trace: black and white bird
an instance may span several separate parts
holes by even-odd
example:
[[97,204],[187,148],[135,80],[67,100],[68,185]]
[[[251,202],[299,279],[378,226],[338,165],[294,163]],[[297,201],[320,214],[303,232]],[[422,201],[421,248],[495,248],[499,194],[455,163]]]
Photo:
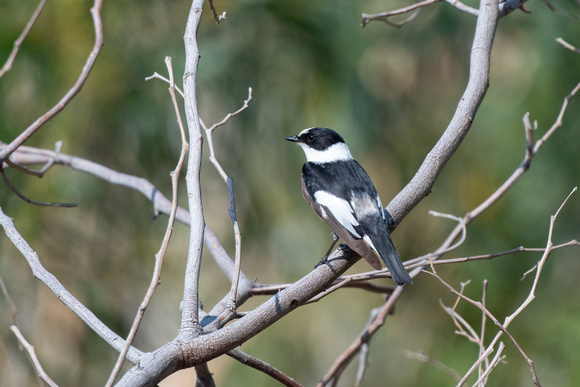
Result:
[[378,257],[384,261],[393,279],[398,285],[411,284],[412,280],[403,265],[390,237],[382,204],[373,183],[368,175],[358,162],[353,159],[347,145],[339,134],[328,128],[314,127],[303,131],[295,136],[286,137],[286,139],[299,145],[305,153],[307,160],[302,169],[302,192],[305,199],[310,205],[319,218],[327,222],[334,232],[334,241],[322,262],[324,262],[339,237],[352,249],[361,256],[376,270],[380,270],[382,266]]

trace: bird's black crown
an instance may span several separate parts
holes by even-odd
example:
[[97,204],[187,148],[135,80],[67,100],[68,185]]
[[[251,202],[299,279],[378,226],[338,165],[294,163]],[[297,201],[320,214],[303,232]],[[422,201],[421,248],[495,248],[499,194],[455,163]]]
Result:
[[337,143],[345,143],[342,137],[332,129],[320,127],[314,127],[302,132],[301,134],[296,137],[297,140],[305,144],[311,148],[317,150],[322,151]]

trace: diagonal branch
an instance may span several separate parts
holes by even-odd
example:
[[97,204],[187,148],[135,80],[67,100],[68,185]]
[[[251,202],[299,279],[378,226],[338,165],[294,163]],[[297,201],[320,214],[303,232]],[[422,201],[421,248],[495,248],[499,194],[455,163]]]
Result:
[[[0,224],[4,229],[6,235],[21,253],[27,261],[35,278],[37,278],[47,285],[60,301],[81,318],[87,325],[107,342],[112,347],[118,351],[122,350],[125,341],[102,322],[61,284],[58,279],[44,268],[36,252],[30,246],[15,228],[13,220],[4,213],[0,207]],[[126,358],[132,363],[136,363],[143,353],[131,346]]]
[[0,78],[7,72],[11,70],[14,61],[24,40],[25,40],[27,36],[38,19],[46,3],[46,0],[41,0],[38,5],[34,12],[30,18],[23,31],[14,43],[13,48],[7,60],[0,70]]
[[35,368],[38,377],[44,381],[48,386],[53,387],[59,387],[49,376],[45,371],[36,354],[34,346],[29,343],[16,325],[12,325],[10,328],[19,341],[26,351],[31,361]]
[[90,11],[92,16],[95,34],[95,40],[93,48],[87,59],[79,77],[73,86],[58,103],[21,133],[18,137],[0,151],[0,163],[5,160],[20,146],[26,141],[47,122],[61,112],[75,96],[79,93],[87,79],[95,63],[103,44],[103,31],[100,13],[102,0],[94,0],[94,4]]

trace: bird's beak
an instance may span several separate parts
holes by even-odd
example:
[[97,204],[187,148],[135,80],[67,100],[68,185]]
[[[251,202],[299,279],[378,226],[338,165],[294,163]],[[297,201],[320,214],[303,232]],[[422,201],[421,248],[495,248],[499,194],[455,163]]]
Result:
[[288,136],[290,137],[286,137],[285,140],[292,142],[300,142],[297,136]]

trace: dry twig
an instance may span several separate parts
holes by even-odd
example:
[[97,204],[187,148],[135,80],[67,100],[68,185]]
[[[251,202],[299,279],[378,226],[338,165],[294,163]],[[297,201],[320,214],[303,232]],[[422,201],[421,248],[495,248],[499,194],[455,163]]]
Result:
[[123,364],[126,354],[130,347],[136,335],[145,312],[160,281],[162,263],[173,231],[178,204],[178,178],[186,157],[188,145],[179,107],[175,93],[175,85],[171,58],[166,56],[165,61],[170,78],[170,82],[169,91],[174,108],[177,122],[181,137],[182,145],[179,159],[175,169],[170,173],[172,185],[172,203],[167,226],[163,240],[160,249],[155,255],[155,264],[150,284],[135,317],[129,333],[122,351],[121,351],[114,368],[106,384],[107,387],[112,386]]
[[24,40],[25,40],[27,36],[38,19],[46,3],[46,0],[41,0],[30,18],[21,34],[13,44],[13,48],[7,60],[0,70],[0,78],[7,72],[11,69],[14,61]]
[[42,379],[45,383],[51,387],[59,387],[48,375],[45,371],[36,354],[34,347],[28,342],[19,329],[16,325],[12,325],[10,328],[26,351],[37,373],[37,376]]
[[4,162],[11,154],[34,134],[38,130],[46,123],[63,110],[68,104],[82,88],[88,77],[95,63],[103,44],[103,31],[100,13],[102,0],[94,0],[94,3],[90,11],[92,16],[95,34],[95,41],[91,52],[88,57],[86,62],[76,82],[54,107],[40,117],[9,144],[0,151],[0,163]]

